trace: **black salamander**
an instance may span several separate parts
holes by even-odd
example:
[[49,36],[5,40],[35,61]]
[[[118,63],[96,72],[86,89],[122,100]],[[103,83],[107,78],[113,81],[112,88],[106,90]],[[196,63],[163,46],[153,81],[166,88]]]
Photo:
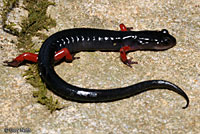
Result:
[[168,81],[162,80],[151,80],[145,81],[126,87],[113,89],[101,90],[82,88],[67,83],[59,77],[56,73],[54,69],[54,63],[64,58],[67,61],[72,61],[75,59],[74,54],[83,51],[120,51],[120,57],[123,63],[132,68],[131,64],[136,64],[137,62],[132,61],[126,57],[127,52],[139,50],[153,50],[160,51],[168,49],[176,45],[176,39],[171,35],[164,29],[160,31],[130,31],[131,28],[127,28],[122,24],[120,25],[121,31],[104,30],[100,29],[83,28],[79,28],[64,30],[56,33],[50,36],[43,44],[39,52],[39,55],[30,53],[25,53],[19,56],[10,62],[6,61],[7,65],[12,66],[19,66],[24,60],[28,60],[34,62],[38,62],[39,71],[42,78],[47,85],[53,92],[62,97],[69,100],[80,102],[106,102],[118,100],[133,96],[146,91],[156,89],[167,89],[175,92],[184,97],[187,103],[183,108],[187,108],[189,104],[189,99],[185,92],[180,88],[176,85]]

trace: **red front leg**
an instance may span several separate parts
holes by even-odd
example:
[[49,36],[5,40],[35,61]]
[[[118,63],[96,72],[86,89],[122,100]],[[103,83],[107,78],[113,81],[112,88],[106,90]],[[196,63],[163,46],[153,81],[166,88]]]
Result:
[[[137,62],[133,62],[132,60],[132,56],[130,59],[127,59],[126,53],[131,50],[133,50],[129,47],[131,46],[125,46],[121,48],[120,51],[120,57],[123,63],[130,67],[132,67],[131,64],[139,64]],[[120,27],[121,31],[132,31],[130,30],[134,28],[132,27],[127,27],[122,23],[121,22]]]
[[132,49],[128,46],[125,46],[121,48],[120,51],[120,57],[123,63],[132,68],[131,64],[139,64],[137,62],[133,62],[132,59],[133,58],[127,59],[126,52],[131,50]]
[[[17,67],[23,62],[26,61],[30,61],[34,63],[37,63],[38,57],[38,55],[33,53],[25,52],[27,53],[24,53],[20,55],[11,61],[12,62],[4,61],[4,64],[5,62],[8,66]],[[63,58],[65,58],[66,61],[72,61],[76,58],[72,56],[67,48],[64,48],[55,53],[54,59],[55,61],[56,62],[62,59]]]
[[122,23],[121,22],[120,27],[121,31],[132,31],[130,30],[134,28],[132,27],[127,27]]

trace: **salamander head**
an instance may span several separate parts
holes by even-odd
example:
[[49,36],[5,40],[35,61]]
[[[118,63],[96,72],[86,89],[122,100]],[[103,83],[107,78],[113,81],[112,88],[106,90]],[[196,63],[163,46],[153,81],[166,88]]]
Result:
[[166,29],[164,29],[160,31],[144,31],[140,33],[138,33],[137,42],[138,40],[138,45],[137,47],[142,50],[165,50],[170,48],[176,45],[176,39],[171,35],[170,35]]
[[161,35],[161,39],[157,42],[155,43],[158,44],[153,47],[158,50],[168,49],[176,45],[176,39],[171,35],[170,35],[166,29],[164,29],[160,31]]

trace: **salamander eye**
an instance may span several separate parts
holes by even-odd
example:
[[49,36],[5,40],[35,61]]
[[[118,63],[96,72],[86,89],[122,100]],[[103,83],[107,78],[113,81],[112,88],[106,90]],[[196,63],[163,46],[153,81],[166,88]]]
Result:
[[161,32],[165,34],[168,34],[168,30],[164,29],[162,29]]

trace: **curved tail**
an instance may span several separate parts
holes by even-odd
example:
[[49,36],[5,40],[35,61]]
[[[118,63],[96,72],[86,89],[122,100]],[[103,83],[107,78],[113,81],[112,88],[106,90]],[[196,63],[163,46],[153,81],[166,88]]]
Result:
[[39,64],[39,69],[41,73],[40,73],[43,79],[47,85],[53,92],[62,97],[69,100],[80,102],[108,102],[122,99],[130,97],[146,91],[157,89],[167,89],[175,92],[182,96],[186,101],[188,103],[182,108],[184,109],[188,107],[189,103],[189,99],[185,92],[180,88],[176,85],[170,82],[163,80],[151,80],[138,83],[127,87],[112,89],[105,90],[105,89],[100,90],[83,88],[77,87],[67,83],[58,76],[51,65],[49,66],[44,66],[44,64]]

